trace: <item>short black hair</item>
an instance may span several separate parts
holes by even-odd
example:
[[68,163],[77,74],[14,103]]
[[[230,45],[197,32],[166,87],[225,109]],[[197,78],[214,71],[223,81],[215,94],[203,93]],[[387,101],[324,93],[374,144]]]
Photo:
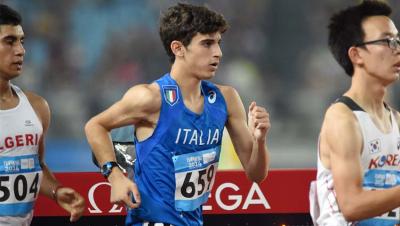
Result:
[[329,27],[328,25],[329,33],[329,46],[332,53],[335,58],[349,76],[352,77],[354,70],[353,65],[348,55],[348,49],[353,46],[359,43],[362,43],[365,36],[365,34],[362,28],[362,22],[367,18],[373,16],[389,16],[393,10],[384,2],[376,0],[364,0],[361,4],[350,7],[335,14],[331,17]]
[[8,6],[3,4],[0,4],[0,25],[19,25],[22,23],[22,19],[20,14],[16,11]]
[[197,33],[206,34],[210,34],[218,31],[224,33],[228,28],[228,24],[222,15],[203,6],[198,6],[182,3],[178,3],[178,4],[169,8],[165,13],[160,20],[159,34],[163,44],[171,63],[175,62],[175,56],[170,47],[171,42],[175,40],[182,42],[184,46],[189,45],[192,39]]

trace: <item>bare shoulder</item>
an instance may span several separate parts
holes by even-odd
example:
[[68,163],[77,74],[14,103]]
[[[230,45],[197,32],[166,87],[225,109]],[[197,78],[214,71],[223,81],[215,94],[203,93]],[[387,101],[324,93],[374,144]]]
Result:
[[223,95],[228,107],[228,110],[232,105],[234,106],[240,103],[242,103],[241,100],[240,96],[236,89],[235,88],[231,86],[221,85],[216,84],[217,88],[218,87],[222,94]]
[[325,167],[329,169],[332,167],[331,163],[332,155],[337,156],[341,156],[344,158],[356,158],[362,150],[362,136],[360,126],[355,115],[353,113],[344,103],[335,103],[329,107],[325,115],[320,134],[319,151],[320,149],[320,157]]
[[323,125],[321,131],[321,141],[323,144],[324,140],[329,140],[335,143],[339,139],[349,138],[354,139],[361,138],[361,132],[358,121],[352,110],[348,108],[349,107],[342,103],[335,103],[330,106],[327,111],[325,115]]
[[245,113],[244,107],[241,99],[238,92],[237,93],[236,89],[230,86],[222,85],[215,85],[218,87],[222,94],[224,98],[227,105],[228,114],[231,116],[235,115],[239,115]]
[[229,99],[229,97],[239,96],[238,91],[237,93],[236,89],[231,86],[223,85],[216,84],[217,88],[219,88],[219,89],[226,99]]
[[349,107],[342,103],[335,103],[330,106],[326,112],[323,123],[321,131],[321,139],[325,134],[329,139],[337,135],[339,137],[345,134],[354,134],[359,132],[359,125],[356,117],[353,113],[351,109],[347,108]]
[[42,117],[49,117],[48,115],[50,114],[50,110],[49,106],[47,102],[44,98],[33,92],[29,91],[24,91],[24,92],[35,111],[39,115],[42,120],[45,119]]
[[128,90],[122,99],[122,101],[128,104],[133,107],[139,107],[144,110],[153,112],[159,110],[161,105],[161,98],[160,89],[157,83],[152,83],[150,84],[142,84],[134,86]]
[[28,99],[30,103],[35,109],[36,110],[42,108],[49,108],[47,101],[42,97],[35,93],[30,91],[24,91],[24,92]]
[[349,107],[342,103],[335,103],[330,106],[326,112],[325,117],[325,121],[339,122],[348,123],[353,123],[357,122],[357,120],[351,109]]

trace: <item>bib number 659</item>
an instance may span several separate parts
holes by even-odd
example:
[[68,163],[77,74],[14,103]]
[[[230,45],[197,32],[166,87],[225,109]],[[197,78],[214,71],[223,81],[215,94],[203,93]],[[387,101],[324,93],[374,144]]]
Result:
[[[201,196],[204,192],[209,190],[211,185],[211,183],[215,173],[215,169],[214,165],[210,165],[210,167],[197,171],[192,172],[188,172],[185,177],[183,184],[181,188],[181,194],[186,198],[193,198],[196,194],[196,190],[197,192],[197,196]],[[194,176],[192,181],[192,177],[193,174],[198,174]]]

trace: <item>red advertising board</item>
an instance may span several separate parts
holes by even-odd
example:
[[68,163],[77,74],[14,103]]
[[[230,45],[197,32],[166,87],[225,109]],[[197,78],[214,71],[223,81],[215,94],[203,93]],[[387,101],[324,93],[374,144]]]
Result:
[[[314,169],[302,169],[298,170],[271,170],[266,180],[262,184],[251,183],[242,171],[218,171],[215,182],[208,202],[203,206],[204,214],[248,214],[271,213],[308,213],[309,209],[308,198],[309,182],[315,178],[316,172]],[[109,203],[110,189],[110,185],[99,173],[85,172],[79,173],[56,173],[56,177],[65,185],[71,186],[79,192],[86,198],[87,206],[84,216],[93,216],[126,215],[125,209],[121,206]],[[35,209],[35,216],[66,216],[69,214],[56,205],[55,202],[45,197],[39,196]]]

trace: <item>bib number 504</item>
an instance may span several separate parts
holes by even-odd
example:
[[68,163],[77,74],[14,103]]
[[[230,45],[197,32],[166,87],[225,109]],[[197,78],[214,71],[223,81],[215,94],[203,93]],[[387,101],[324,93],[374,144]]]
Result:
[[[28,188],[28,182],[25,176],[23,175],[17,175],[14,180],[11,180],[11,184],[9,183],[10,179],[10,176],[0,176],[0,202],[4,202],[8,200],[10,197],[12,191],[14,194],[14,196],[17,201],[21,201],[25,199],[28,193],[32,194],[36,198],[38,192],[39,174],[40,173],[36,173],[32,182],[29,186],[29,191]],[[3,184],[10,184],[10,186],[6,186]],[[14,188],[11,191],[10,188]]]
[[[209,191],[211,184],[213,178],[215,173],[215,169],[214,165],[209,165],[211,166],[202,170],[192,172],[188,172],[185,177],[183,184],[181,188],[181,194],[186,198],[193,198],[196,194],[196,190],[197,192],[197,196],[198,196],[202,195],[205,191]],[[194,180],[192,180],[192,176],[193,174],[197,174],[199,175],[194,175]]]

